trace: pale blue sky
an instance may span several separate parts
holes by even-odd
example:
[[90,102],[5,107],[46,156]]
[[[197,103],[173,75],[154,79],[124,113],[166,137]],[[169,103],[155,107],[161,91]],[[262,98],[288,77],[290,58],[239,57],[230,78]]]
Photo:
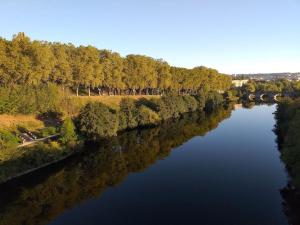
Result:
[[20,31],[24,32],[33,39],[53,41],[70,42],[76,45],[85,45],[90,44],[100,48],[104,48],[119,52],[124,56],[128,54],[143,54],[158,58],[163,58],[171,64],[176,66],[193,67],[199,65],[213,67],[224,73],[287,72],[285,71],[300,72],[300,0],[180,0],[109,0],[105,1],[87,0],[83,1],[67,0],[0,0],[0,36],[11,39],[12,35]]

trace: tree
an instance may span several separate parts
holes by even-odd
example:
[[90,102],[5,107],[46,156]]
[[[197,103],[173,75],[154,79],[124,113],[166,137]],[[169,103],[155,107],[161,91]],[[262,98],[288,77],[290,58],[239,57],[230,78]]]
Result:
[[72,48],[72,46],[63,45],[58,43],[54,43],[52,47],[53,55],[54,53],[55,59],[54,68],[50,76],[51,81],[64,86],[70,86],[73,80],[72,75],[72,68],[70,56],[70,48]]
[[[112,53],[111,51],[105,50],[101,50],[100,53],[100,60],[101,64],[103,67],[103,77],[104,75],[103,83],[103,87],[104,87],[108,90],[108,94],[112,94],[110,93],[117,94],[121,94],[121,90],[125,89],[124,76],[125,75],[123,71],[124,69],[124,61],[122,57],[117,53]],[[99,93],[100,95],[101,93],[101,87],[98,87]]]
[[242,88],[246,93],[254,93],[256,90],[255,84],[253,82],[249,81],[249,82],[243,85]]
[[92,46],[82,46],[76,47],[71,44],[52,43],[44,41],[32,41],[23,33],[19,33],[13,37],[11,41],[0,38],[0,85],[3,87],[20,85],[36,85],[53,83],[62,86],[63,91],[67,86],[76,91],[76,95],[79,95],[79,91],[84,88],[90,96],[94,90],[100,95],[105,93],[109,94],[161,94],[163,95],[169,92],[175,91],[179,94],[185,94],[194,95],[199,92],[220,91],[225,91],[231,87],[231,77],[220,73],[216,70],[202,66],[191,69],[174,67],[170,67],[167,62],[142,55],[127,55],[125,59],[117,53],[106,50],[100,50]]

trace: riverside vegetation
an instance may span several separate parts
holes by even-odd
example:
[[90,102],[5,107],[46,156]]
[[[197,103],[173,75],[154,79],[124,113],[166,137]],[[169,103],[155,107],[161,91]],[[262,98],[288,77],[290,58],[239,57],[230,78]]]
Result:
[[284,204],[286,213],[287,214],[291,224],[299,224],[300,222],[300,179],[300,98],[294,99],[286,98],[277,105],[277,110],[275,114],[276,122],[275,132],[277,135],[279,149],[281,153],[281,157],[287,168],[291,176],[291,179],[288,185],[280,191],[284,200]]
[[[62,158],[72,153],[74,149],[80,148],[79,144],[86,140],[96,141],[114,136],[123,131],[141,127],[147,127],[156,126],[166,120],[179,118],[185,113],[200,111],[212,111],[225,102],[224,95],[218,93],[228,90],[231,85],[231,78],[212,69],[201,66],[190,69],[169,66],[167,62],[140,55],[129,55],[123,58],[117,53],[106,50],[100,50],[90,46],[82,46],[76,47],[70,44],[53,43],[42,41],[32,41],[22,32],[13,37],[11,41],[0,38],[0,115],[23,115],[34,116],[43,122],[44,126],[35,127],[31,124],[18,124],[0,129],[0,162],[2,167],[9,168],[1,171],[1,181],[23,172]],[[20,137],[24,133],[30,133],[37,137],[45,137],[55,134],[60,134],[57,139],[25,148],[14,149],[21,141]],[[98,100],[82,98],[78,95],[93,96],[123,96],[118,104],[110,105],[105,104]],[[133,99],[129,96],[136,96],[137,94],[145,96]]]

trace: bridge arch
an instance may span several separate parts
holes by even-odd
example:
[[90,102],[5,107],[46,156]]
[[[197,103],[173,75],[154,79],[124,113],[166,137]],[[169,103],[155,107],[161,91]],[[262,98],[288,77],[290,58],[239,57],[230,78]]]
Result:
[[251,93],[248,95],[248,99],[251,101],[254,100],[256,96],[254,96],[256,95]]
[[259,99],[262,101],[265,101],[264,97],[268,97],[269,96],[265,93],[263,93],[259,95]]
[[280,93],[276,93],[278,94],[274,94],[273,99],[276,101],[278,101],[277,97],[282,97],[282,94]]

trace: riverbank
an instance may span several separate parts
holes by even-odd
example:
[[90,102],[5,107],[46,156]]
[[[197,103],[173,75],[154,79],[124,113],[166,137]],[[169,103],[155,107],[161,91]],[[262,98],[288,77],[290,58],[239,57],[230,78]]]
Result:
[[300,157],[300,98],[294,99],[288,98],[278,104],[276,113],[275,114],[276,121],[275,132],[277,136],[277,141],[282,160],[285,164],[291,178],[287,186],[281,190],[281,195],[282,195],[285,208],[285,212],[289,219],[290,224],[300,224]]
[[[80,143],[88,140],[96,141],[107,139],[117,135],[117,133],[133,129],[156,126],[167,120],[179,118],[187,113],[191,113],[197,111],[202,113],[204,109],[208,112],[213,112],[216,108],[224,103],[222,96],[216,93],[212,93],[204,98],[200,96],[195,96],[184,95],[186,96],[171,95],[148,99],[144,98],[133,99],[129,98],[122,99],[119,104],[119,110],[117,111],[97,101],[88,103],[80,112],[79,116],[74,118],[74,122],[70,119],[65,120],[62,124],[60,130],[60,139],[56,141],[52,141],[49,137],[54,137],[55,135],[29,142],[31,144],[35,143],[35,145],[26,144],[15,149],[8,149],[0,151],[0,182],[4,182],[9,179],[23,175],[64,159],[76,152],[81,148],[76,144],[79,136]],[[46,143],[41,143],[41,141],[46,141]]]

